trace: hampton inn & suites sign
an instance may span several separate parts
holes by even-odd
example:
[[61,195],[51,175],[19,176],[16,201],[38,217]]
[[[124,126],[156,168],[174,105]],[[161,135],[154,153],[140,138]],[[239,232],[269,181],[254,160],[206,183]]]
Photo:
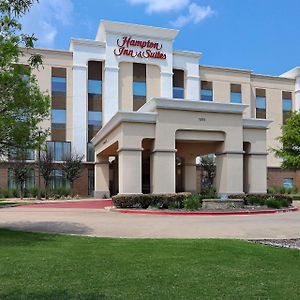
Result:
[[163,61],[167,57],[166,53],[165,53],[161,51],[162,47],[162,44],[151,40],[142,40],[134,39],[130,36],[125,36],[121,39],[117,39],[116,43],[118,47],[114,49],[114,54],[117,56],[129,56],[135,58],[135,57],[142,58],[163,59]]

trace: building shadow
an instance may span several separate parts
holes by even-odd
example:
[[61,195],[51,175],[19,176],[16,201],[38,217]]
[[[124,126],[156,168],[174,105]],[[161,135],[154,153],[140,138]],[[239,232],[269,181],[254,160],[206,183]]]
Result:
[[0,228],[3,228],[20,231],[35,232],[53,233],[72,234],[79,234],[86,235],[92,232],[91,228],[85,225],[80,223],[70,222],[59,222],[55,221],[35,222],[26,221],[20,222],[8,223],[0,224]]

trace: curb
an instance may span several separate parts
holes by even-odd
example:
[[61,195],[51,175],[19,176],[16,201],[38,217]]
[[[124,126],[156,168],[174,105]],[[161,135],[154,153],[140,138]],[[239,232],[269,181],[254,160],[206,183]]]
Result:
[[228,215],[226,216],[235,215],[253,215],[270,214],[285,213],[298,211],[298,207],[293,207],[293,208],[274,210],[249,211],[238,211],[224,212],[220,212],[216,211],[216,212],[211,211],[203,212],[193,212],[163,211],[153,211],[149,210],[149,211],[142,210],[120,209],[114,209],[113,211],[121,213],[130,214],[134,214],[155,215],[166,215],[187,216],[221,216]]

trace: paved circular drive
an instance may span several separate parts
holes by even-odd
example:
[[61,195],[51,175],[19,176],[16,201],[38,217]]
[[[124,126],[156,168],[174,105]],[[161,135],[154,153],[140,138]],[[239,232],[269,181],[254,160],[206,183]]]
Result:
[[[103,200],[103,202],[90,200],[98,207],[88,208],[79,208],[81,202],[73,202],[72,207],[62,208],[48,204],[24,206],[0,209],[0,227],[20,230],[87,235],[109,237],[152,238],[232,238],[251,239],[274,238],[296,238],[300,237],[300,211],[295,212],[267,215],[215,216],[195,216],[141,215],[123,214],[115,212],[109,212],[99,206],[106,207],[108,200]],[[59,205],[64,203],[53,203]]]

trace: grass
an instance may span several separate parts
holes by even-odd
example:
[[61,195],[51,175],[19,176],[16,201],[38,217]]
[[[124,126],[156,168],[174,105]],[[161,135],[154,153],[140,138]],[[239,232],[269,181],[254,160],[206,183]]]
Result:
[[0,299],[147,299],[299,299],[300,289],[300,250],[278,249],[235,240],[151,240],[94,238],[17,232],[6,230],[0,230]]

